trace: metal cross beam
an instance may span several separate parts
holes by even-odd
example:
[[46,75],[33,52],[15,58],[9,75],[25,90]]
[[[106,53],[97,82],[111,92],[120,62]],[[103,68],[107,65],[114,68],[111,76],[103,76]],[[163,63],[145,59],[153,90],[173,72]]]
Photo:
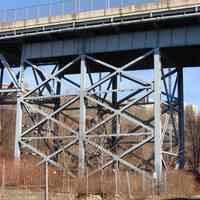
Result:
[[[116,66],[88,55],[81,55],[66,64],[58,63],[50,70],[47,77],[41,67],[22,57],[21,61],[20,76],[17,80],[20,90],[17,94],[17,104],[16,141],[15,154],[16,158],[20,158],[20,151],[28,149],[37,154],[41,160],[40,164],[47,162],[62,169],[63,167],[62,156],[65,156],[70,162],[74,162],[69,155],[73,155],[76,159],[76,166],[77,176],[84,176],[86,167],[88,168],[90,175],[109,167],[113,167],[113,164],[118,163],[118,167],[125,167],[145,175],[149,178],[156,178],[158,184],[162,183],[162,177],[163,163],[166,168],[165,154],[172,155],[176,154],[172,151],[169,152],[169,122],[176,119],[177,111],[177,105],[182,106],[182,80],[181,72],[177,68],[165,73],[161,63],[161,53],[160,49],[154,49],[134,59],[121,66]],[[154,76],[152,81],[146,81],[136,75],[132,67],[150,57],[154,62]],[[31,75],[34,80],[34,87],[28,88],[24,88],[23,79],[24,70],[29,68],[32,73]],[[179,110],[179,129],[173,124],[172,142],[176,137],[176,129],[183,133],[183,110]],[[79,67],[80,71],[79,77],[73,79],[70,75],[66,74],[66,70],[75,65]],[[183,158],[184,140],[183,135],[179,134],[178,140],[178,144],[180,148],[179,154],[179,158]],[[145,108],[148,103],[150,106],[149,112],[144,114],[152,113],[147,120],[140,112],[137,116],[136,110]],[[168,78],[178,73],[179,75],[174,82],[174,87],[169,90],[167,83]],[[91,73],[90,69],[93,67],[91,63],[95,63],[104,71],[100,74]],[[45,141],[49,148],[44,150],[44,147],[35,147],[33,141]],[[151,153],[150,157],[138,155],[140,149],[148,149]],[[125,88],[121,88],[121,81],[127,81]],[[148,164],[149,172],[147,172],[143,166]],[[99,162],[100,157],[105,158],[103,163]],[[178,84],[179,88],[178,97],[176,97],[177,89]],[[147,97],[150,102],[145,102]],[[141,163],[136,163],[138,158]]]

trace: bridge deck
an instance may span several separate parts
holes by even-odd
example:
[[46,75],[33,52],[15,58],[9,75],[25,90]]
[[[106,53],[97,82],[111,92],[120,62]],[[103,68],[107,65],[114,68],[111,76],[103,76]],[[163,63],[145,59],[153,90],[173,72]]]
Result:
[[0,22],[0,36],[1,38],[19,35],[21,34],[28,33],[39,32],[49,30],[53,30],[51,31],[62,29],[67,27],[72,28],[78,27],[82,21],[82,25],[90,25],[91,22],[97,21],[102,24],[102,20],[108,19],[111,20],[110,22],[116,18],[129,20],[129,16],[135,16],[135,19],[140,20],[147,18],[168,16],[180,14],[186,14],[196,12],[200,12],[200,0],[162,0],[159,2],[142,4],[138,5],[131,5],[118,8],[112,8],[101,10],[97,10],[72,14],[66,14],[62,16],[57,16],[45,17],[33,19],[11,22]]

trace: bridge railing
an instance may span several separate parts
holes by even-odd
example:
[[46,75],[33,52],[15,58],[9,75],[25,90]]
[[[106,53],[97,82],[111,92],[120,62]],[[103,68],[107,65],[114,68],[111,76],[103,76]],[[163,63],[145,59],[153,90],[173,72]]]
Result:
[[66,14],[70,14],[93,10],[103,9],[115,7],[120,7],[125,6],[131,4],[143,4],[149,2],[154,2],[159,0],[60,0],[53,3],[48,4],[44,4],[16,9],[2,10],[0,10],[0,22],[7,23],[13,23],[17,21],[27,20],[32,19],[36,19],[44,17],[57,16],[61,16]]

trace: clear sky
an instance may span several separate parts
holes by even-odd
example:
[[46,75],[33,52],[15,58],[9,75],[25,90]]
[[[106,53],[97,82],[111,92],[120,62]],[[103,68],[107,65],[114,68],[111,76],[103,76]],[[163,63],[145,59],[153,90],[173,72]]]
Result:
[[[4,9],[9,8],[19,8],[24,7],[31,6],[39,4],[45,4],[51,2],[58,2],[62,0],[59,0],[27,0],[2,0],[0,7]],[[156,0],[110,0],[111,4],[119,4],[120,2],[129,3],[147,2],[150,1],[158,1]],[[106,2],[106,0],[93,0],[93,2],[97,4],[97,3],[101,2]],[[80,0],[80,1],[83,6],[83,2],[85,4],[92,0]],[[72,0],[64,0],[67,2],[74,1]]]
[[34,1],[28,0],[2,0],[1,5],[0,3],[0,8],[3,9],[11,9],[25,7],[34,5],[46,3],[51,2],[50,0],[32,0]]
[[[188,68],[184,70],[184,86],[185,98],[185,102],[188,104],[196,104],[200,109],[200,87],[198,84],[200,80],[200,68],[190,69],[192,68]],[[1,0],[0,9],[9,9],[25,7],[29,6],[51,2],[55,2],[57,0],[32,0],[34,1],[26,0]],[[116,2],[123,1],[127,3],[135,2],[148,1],[146,0],[111,0],[112,2]],[[104,0],[93,0],[97,2],[101,2]],[[80,0],[83,2],[87,2],[89,0]],[[66,0],[68,2],[72,0]]]

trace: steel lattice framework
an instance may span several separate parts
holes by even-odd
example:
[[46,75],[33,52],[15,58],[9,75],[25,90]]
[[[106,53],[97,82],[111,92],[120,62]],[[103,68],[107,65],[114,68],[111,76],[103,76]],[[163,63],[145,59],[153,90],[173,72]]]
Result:
[[[183,75],[182,68],[177,68],[171,65],[168,71],[162,66],[160,49],[155,48],[140,56],[127,61],[127,64],[120,67],[91,56],[83,54],[64,64],[59,64],[51,65],[51,69],[43,67],[39,64],[27,59],[22,56],[21,61],[21,65],[16,69],[10,66],[3,55],[0,56],[2,66],[1,71],[1,87],[3,84],[3,72],[7,69],[11,82],[7,88],[0,87],[0,97],[6,99],[10,93],[16,93],[17,101],[16,134],[15,157],[20,158],[21,152],[33,152],[40,160],[38,164],[46,162],[61,169],[67,168],[67,172],[74,177],[78,175],[81,176],[85,175],[87,169],[91,175],[103,169],[114,167],[127,168],[144,174],[150,178],[156,178],[160,183],[162,179],[162,168],[167,166],[165,159],[169,156],[177,156],[177,166],[180,167],[184,165],[184,140],[183,129],[184,125],[183,112]],[[144,80],[134,75],[134,67],[149,57],[154,60],[153,73],[153,81],[148,81]],[[75,66],[79,68],[79,75],[78,80],[71,78],[70,69]],[[142,116],[137,114],[136,109],[145,108],[150,105],[146,113]],[[98,65],[98,73],[91,73],[92,64]],[[29,79],[25,81],[25,73],[29,73]],[[63,162],[63,157],[68,160],[67,165]],[[121,83],[126,82],[125,87],[122,88]],[[73,167],[69,166],[73,162]]]

